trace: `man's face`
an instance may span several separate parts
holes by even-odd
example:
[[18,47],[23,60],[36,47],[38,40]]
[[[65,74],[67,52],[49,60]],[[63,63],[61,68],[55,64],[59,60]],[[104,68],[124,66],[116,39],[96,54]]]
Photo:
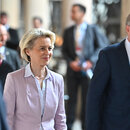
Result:
[[73,6],[72,8],[71,15],[71,19],[76,22],[83,18],[84,14],[80,9],[78,6]]
[[130,25],[127,25],[126,27],[126,31],[128,36],[128,40],[130,43]]
[[8,37],[6,29],[3,25],[0,25],[0,43],[2,46],[5,45],[6,41],[7,41]]
[[40,28],[42,25],[39,19],[35,19],[33,22],[34,29],[35,28]]
[[7,24],[7,16],[1,16],[0,19],[0,23],[3,25]]

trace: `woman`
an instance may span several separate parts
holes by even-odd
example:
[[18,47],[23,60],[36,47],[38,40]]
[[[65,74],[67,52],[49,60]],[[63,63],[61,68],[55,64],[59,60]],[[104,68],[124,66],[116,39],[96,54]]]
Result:
[[49,61],[52,56],[52,52],[54,47],[55,38],[55,34],[50,31],[39,28],[37,29],[33,29],[25,34],[21,40],[20,43],[21,57],[30,63],[25,67],[19,70],[14,72],[7,75],[7,77],[5,85],[4,96],[7,107],[7,112],[9,123],[11,130],[67,130],[66,123],[66,119],[64,107],[64,84],[62,76],[54,72],[53,72],[47,68],[47,65]]

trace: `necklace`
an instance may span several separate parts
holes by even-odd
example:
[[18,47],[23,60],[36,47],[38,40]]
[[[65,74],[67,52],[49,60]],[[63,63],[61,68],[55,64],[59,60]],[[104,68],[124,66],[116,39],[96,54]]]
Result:
[[40,76],[42,77],[35,76],[35,78],[39,80],[43,80],[45,76]]

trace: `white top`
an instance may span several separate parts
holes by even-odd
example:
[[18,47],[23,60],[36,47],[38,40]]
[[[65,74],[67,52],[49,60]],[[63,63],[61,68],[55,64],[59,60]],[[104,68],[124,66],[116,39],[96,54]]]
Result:
[[3,47],[0,47],[0,52],[3,57],[4,60],[6,60],[5,51],[5,46],[1,46]]

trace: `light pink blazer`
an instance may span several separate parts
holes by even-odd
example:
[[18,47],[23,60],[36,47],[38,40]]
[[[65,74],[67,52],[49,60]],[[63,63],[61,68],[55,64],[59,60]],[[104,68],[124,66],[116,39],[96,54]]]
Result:
[[25,68],[23,68],[19,70],[8,74],[7,77],[5,85],[4,94],[4,98],[6,103],[7,111],[7,115],[9,123],[11,130],[39,130],[41,123],[44,130],[67,130],[66,121],[65,111],[64,106],[64,84],[62,76],[56,73],[51,71],[48,69],[49,74],[49,78],[47,80],[46,90],[46,94],[44,108],[44,113],[42,118],[41,115],[41,108],[40,99],[37,87],[35,81],[35,80],[32,76],[26,77],[25,76]]

